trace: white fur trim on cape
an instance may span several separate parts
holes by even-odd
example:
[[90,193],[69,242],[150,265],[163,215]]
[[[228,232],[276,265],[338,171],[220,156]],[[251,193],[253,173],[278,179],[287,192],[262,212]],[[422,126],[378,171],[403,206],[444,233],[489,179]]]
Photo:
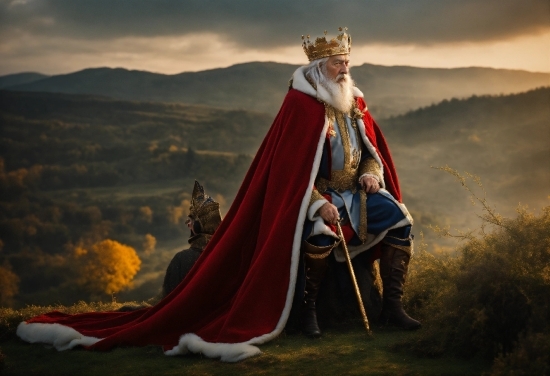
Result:
[[381,188],[385,188],[384,177],[384,168],[380,157],[376,149],[372,144],[366,135],[365,127],[364,123],[362,119],[357,119],[357,124],[360,129],[360,134],[363,141],[370,153],[376,161],[380,168],[381,179],[380,184]]
[[[292,247],[290,271],[290,277],[285,304],[278,323],[272,332],[253,338],[248,341],[241,343],[230,344],[222,343],[211,343],[205,342],[197,336],[193,334],[186,334],[180,337],[180,344],[169,352],[183,351],[187,350],[195,353],[194,349],[203,352],[198,348],[208,348],[208,353],[203,354],[209,357],[212,354],[217,354],[212,357],[218,357],[220,353],[227,353],[226,357],[222,356],[221,361],[238,361],[259,354],[260,350],[256,347],[250,345],[261,344],[267,342],[275,338],[281,333],[285,326],[291,311],[297,277],[303,227],[306,217],[315,180],[321,160],[325,137],[329,123],[325,117],[325,123],[320,134],[316,152],[310,175],[308,187],[303,197],[295,227],[294,239]],[[180,348],[183,339],[184,347]],[[188,346],[191,342],[195,346]],[[229,360],[234,356],[236,360]]]
[[273,339],[281,333],[285,326],[291,311],[298,270],[298,265],[300,258],[301,240],[303,229],[303,225],[305,221],[315,181],[321,161],[325,137],[329,124],[325,116],[325,121],[322,132],[320,134],[315,156],[311,170],[308,187],[303,197],[298,217],[295,226],[295,230],[291,256],[290,277],[285,306],[278,323],[273,332],[254,338],[246,342],[249,344],[259,344],[264,343]]
[[100,340],[99,338],[85,336],[70,327],[59,324],[31,323],[22,322],[17,326],[16,334],[22,339],[31,343],[44,343],[52,345],[59,351],[70,349],[77,346],[89,346],[94,344]]
[[334,237],[338,239],[339,237],[325,224],[323,218],[316,213],[319,208],[329,201],[325,199],[319,199],[310,205],[308,211],[307,216],[309,220],[313,222],[313,226],[312,229],[311,234],[323,234],[328,235]]
[[316,215],[316,213],[324,204],[328,202],[329,201],[323,198],[315,201],[309,206],[307,214],[307,218],[312,221],[314,221],[320,215]]
[[[179,343],[173,348],[165,352],[166,355],[175,355],[190,352],[199,352],[208,357],[216,358],[220,356],[220,360],[233,363],[261,353],[260,349],[252,345],[265,343],[275,338],[281,333],[285,326],[291,311],[297,277],[303,227],[306,217],[315,180],[321,160],[324,143],[324,136],[328,129],[328,122],[325,117],[325,123],[319,139],[316,152],[309,179],[308,188],[304,194],[296,223],[291,255],[290,276],[285,305],[275,329],[271,332],[251,339],[242,343],[211,343],[203,340],[195,334],[187,333],[180,336]],[[17,334],[21,339],[31,343],[40,342],[54,345],[58,350],[65,350],[80,345],[91,345],[101,340],[93,337],[87,337],[69,327],[59,324],[28,323],[23,322],[18,325]]]
[[228,362],[236,362],[260,354],[261,352],[259,348],[245,343],[230,344],[226,343],[210,343],[205,341],[195,334],[190,333],[181,336],[178,344],[172,349],[164,352],[167,356],[183,355],[189,352],[194,353],[200,353],[209,358],[220,358],[221,361]]

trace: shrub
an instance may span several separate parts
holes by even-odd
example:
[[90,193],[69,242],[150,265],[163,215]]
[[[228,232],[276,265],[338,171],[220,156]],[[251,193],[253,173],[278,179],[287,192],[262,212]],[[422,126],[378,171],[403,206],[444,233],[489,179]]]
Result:
[[550,335],[547,331],[546,333],[531,333],[521,336],[514,350],[505,356],[501,355],[495,359],[492,370],[491,376],[510,375],[522,376],[537,375],[546,375],[550,374]]
[[[516,366],[518,362],[527,367],[532,359],[539,359],[540,348],[532,343],[548,342],[550,329],[550,207],[543,208],[538,216],[520,207],[516,219],[502,218],[491,209],[484,198],[477,197],[466,184],[466,179],[450,168],[442,168],[457,177],[483,208],[484,214],[480,216],[484,221],[479,234],[469,233],[452,236],[448,230],[440,230],[444,235],[462,238],[465,242],[459,249],[456,256],[436,257],[420,249],[412,264],[406,298],[407,307],[423,320],[424,327],[415,342],[408,344],[416,353],[431,356],[452,353],[468,357],[478,356],[487,359],[498,357],[494,369]],[[479,184],[479,179],[468,175]],[[487,226],[492,226],[492,231],[487,231]]]

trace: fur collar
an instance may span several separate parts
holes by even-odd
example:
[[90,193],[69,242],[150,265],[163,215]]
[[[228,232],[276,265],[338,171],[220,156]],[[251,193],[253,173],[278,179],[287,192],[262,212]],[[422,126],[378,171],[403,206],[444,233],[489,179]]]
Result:
[[[305,76],[304,72],[307,67],[303,66],[297,69],[294,73],[292,77],[292,88],[302,92],[311,96],[323,102],[327,103],[331,103],[331,99],[329,92],[325,88],[320,85],[319,84],[317,90],[308,82]],[[358,88],[354,86],[354,97],[359,98],[363,98],[363,94]]]

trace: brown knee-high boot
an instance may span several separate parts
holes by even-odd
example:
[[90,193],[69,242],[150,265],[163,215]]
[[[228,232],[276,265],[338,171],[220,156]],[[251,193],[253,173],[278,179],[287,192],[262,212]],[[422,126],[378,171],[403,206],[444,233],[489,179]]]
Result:
[[421,323],[408,315],[404,310],[402,304],[403,288],[410,258],[410,254],[403,250],[395,247],[390,244],[384,243],[382,246],[382,252],[380,260],[380,273],[383,284],[383,308],[380,317],[380,321],[384,324],[393,324],[407,330],[413,330],[421,327]]
[[306,275],[304,298],[302,304],[300,316],[300,322],[302,333],[310,337],[316,338],[322,335],[317,322],[316,304],[319,288],[327,270],[328,266],[327,258],[332,250],[334,246],[316,247],[304,241],[304,260]]

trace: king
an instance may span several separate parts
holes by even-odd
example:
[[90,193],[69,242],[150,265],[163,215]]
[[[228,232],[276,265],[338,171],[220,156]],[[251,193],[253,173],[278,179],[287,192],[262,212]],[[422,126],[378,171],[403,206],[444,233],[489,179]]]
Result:
[[[385,323],[392,323],[404,329],[417,329],[421,324],[407,315],[402,306],[403,285],[413,245],[411,232],[412,218],[402,201],[397,176],[388,147],[380,130],[369,113],[361,91],[355,87],[349,71],[350,56],[352,40],[347,31],[340,28],[340,34],[327,42],[326,36],[317,38],[312,42],[308,36],[303,38],[303,48],[309,60],[310,64],[296,70],[291,81],[291,92],[287,97],[296,97],[295,101],[301,103],[306,101],[306,96],[315,100],[320,117],[324,117],[324,128],[316,138],[321,151],[315,163],[315,178],[302,235],[305,285],[301,314],[302,331],[309,336],[320,336],[316,315],[316,299],[319,287],[327,267],[327,258],[333,254],[337,261],[345,261],[335,226],[338,220],[342,222],[342,231],[352,258],[366,251],[370,252],[369,258],[362,258],[368,263],[380,257],[380,272],[383,284],[383,307],[380,320]],[[315,116],[307,122],[311,125],[315,120]]]
[[[383,287],[383,305],[380,320],[407,330],[419,328],[421,324],[406,313],[402,305],[403,286],[413,248],[411,229],[413,221],[402,200],[397,174],[384,136],[370,114],[361,92],[354,85],[349,72],[351,38],[345,28],[335,37],[303,38],[303,48],[310,62],[293,73],[289,89],[278,114],[263,141],[228,212],[193,266],[174,290],[154,306],[131,312],[112,312],[71,315],[53,312],[29,319],[18,326],[17,333],[25,341],[50,343],[60,350],[79,346],[103,352],[117,346],[161,344],[166,355],[180,355],[190,351],[227,361],[237,361],[261,353],[257,345],[273,339],[283,331],[292,312],[298,312],[301,331],[308,336],[317,337],[321,334],[317,320],[316,307],[319,288],[330,258],[343,263],[342,244],[345,240],[351,258],[367,264],[380,258],[380,271]],[[336,233],[336,224],[342,228],[343,240]]]

